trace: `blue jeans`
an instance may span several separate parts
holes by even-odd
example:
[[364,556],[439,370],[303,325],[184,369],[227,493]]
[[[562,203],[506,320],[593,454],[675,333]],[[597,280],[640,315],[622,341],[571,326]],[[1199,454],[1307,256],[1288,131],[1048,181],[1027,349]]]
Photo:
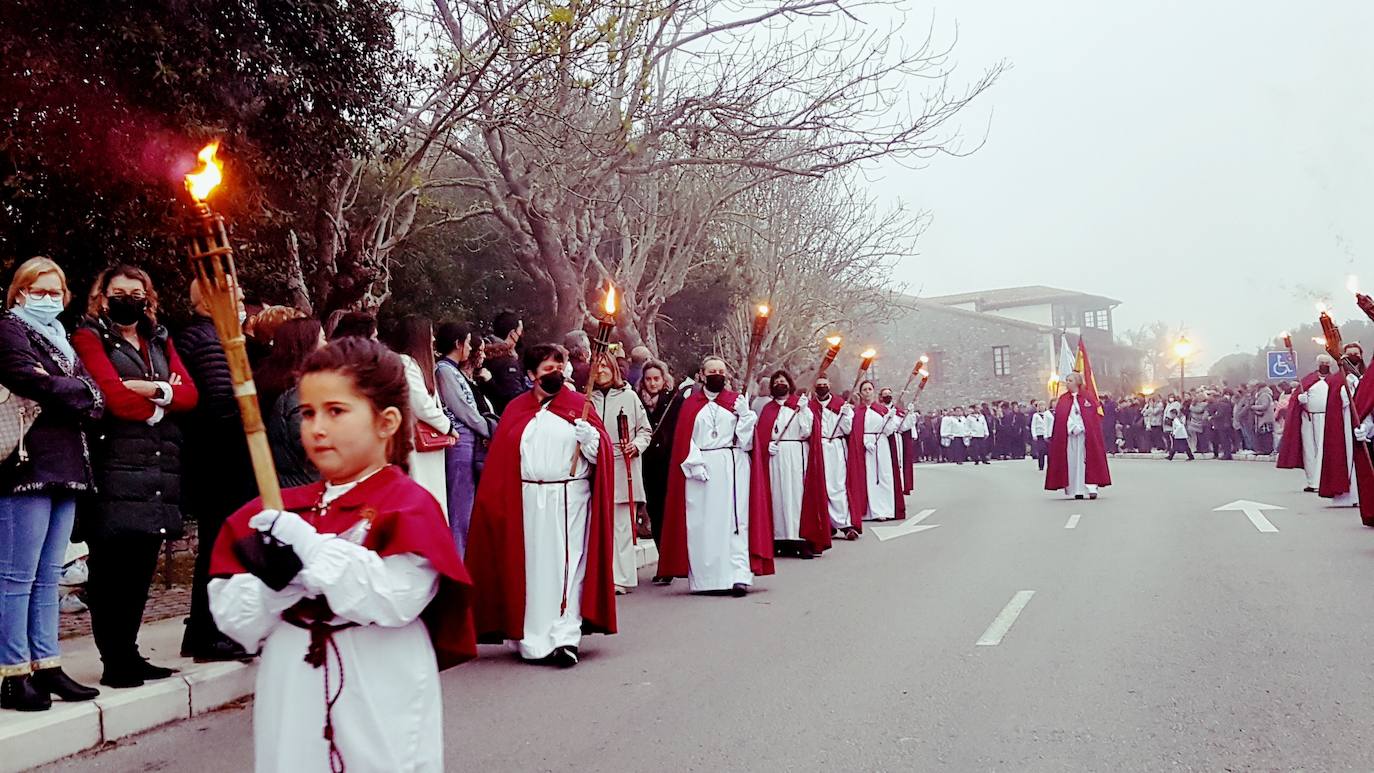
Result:
[[465,428],[460,432],[457,444],[445,450],[446,475],[448,490],[448,513],[451,530],[459,556],[464,557],[478,477],[474,463],[475,436]]
[[52,667],[59,655],[58,629],[59,613],[58,583],[74,523],[75,497],[66,493],[39,493],[0,496],[0,669],[7,670],[21,666]]

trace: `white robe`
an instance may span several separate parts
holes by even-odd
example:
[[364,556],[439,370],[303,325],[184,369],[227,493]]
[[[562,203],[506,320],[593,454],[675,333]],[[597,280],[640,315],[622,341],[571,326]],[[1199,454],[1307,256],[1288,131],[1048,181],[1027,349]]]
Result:
[[1071,411],[1067,424],[1067,450],[1068,486],[1064,489],[1065,495],[1071,497],[1097,494],[1098,486],[1086,483],[1086,428],[1081,412],[1079,400],[1071,400]]
[[[1329,385],[1323,380],[1317,382],[1305,393],[1306,399],[1303,415],[1304,470],[1311,487],[1319,488],[1323,461],[1327,401],[1329,397]],[[1341,395],[1342,413],[1340,418],[1345,436],[1346,463],[1350,482],[1350,490],[1331,499],[1331,506],[1354,506],[1358,504],[1358,490],[1355,482],[1354,461],[1354,440],[1351,428],[1350,407],[1350,397],[1359,382],[1351,375],[1346,378],[1351,385],[1350,391]]]
[[777,454],[769,457],[770,486],[775,540],[801,541],[800,528],[805,466],[808,453],[806,440],[810,438],[814,418],[809,403],[793,421],[792,417],[799,412],[786,406],[780,406],[770,437],[776,445]]
[[871,406],[864,413],[865,477],[868,489],[868,512],[863,520],[890,520],[895,518],[895,489],[893,477],[893,459],[891,447],[887,440],[900,426],[890,409],[887,416],[879,415]]
[[[572,424],[541,407],[523,431],[520,446],[526,587],[523,638],[511,645],[526,659],[545,658],[558,647],[580,645],[582,619],[580,605],[586,569],[587,524],[591,492],[589,460],[595,460],[599,441],[581,448],[574,474],[569,476],[571,462],[578,447]],[[559,612],[566,597],[566,608]],[[557,483],[572,478],[570,483]]]
[[[248,573],[209,581],[210,608],[220,630],[251,652],[261,648],[253,708],[255,769],[258,773],[329,771],[329,747],[324,738],[326,672],[331,696],[339,692],[331,713],[336,744],[350,773],[397,771],[443,771],[444,728],[442,718],[442,698],[435,655],[425,624],[417,618],[438,591],[439,574],[425,558],[412,554],[382,556],[343,538],[329,540],[310,553],[310,559],[289,587],[277,593]],[[324,666],[317,669],[304,661],[310,641],[310,632],[282,621],[280,614],[304,597],[325,596],[339,623],[354,622],[360,625],[335,633]]]
[[[689,563],[689,591],[727,590],[737,583],[753,585],[749,553],[750,463],[748,454],[757,417],[751,410],[739,417],[712,401],[702,408],[695,419],[688,454],[681,466],[685,475],[685,509]],[[704,468],[710,478],[706,483],[693,479],[692,473]]]
[[852,429],[853,417],[852,409],[838,413],[817,407],[822,410],[821,419],[822,445],[825,468],[829,518],[834,529],[850,529],[851,523],[847,494],[847,483],[848,437]]

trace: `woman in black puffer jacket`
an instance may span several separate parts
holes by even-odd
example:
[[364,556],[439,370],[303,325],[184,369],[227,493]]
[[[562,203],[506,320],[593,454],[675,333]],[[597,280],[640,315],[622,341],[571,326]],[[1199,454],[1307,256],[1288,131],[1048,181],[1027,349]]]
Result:
[[182,433],[167,414],[187,412],[196,405],[197,392],[165,329],[156,323],[157,299],[150,277],[140,269],[122,266],[102,272],[91,290],[87,318],[71,339],[76,351],[106,397],[106,413],[91,443],[99,495],[79,512],[80,527],[89,547],[89,595],[93,634],[104,665],[102,684],[113,687],[140,686],[145,680],[170,677],[176,671],[149,664],[139,653],[137,637],[162,542],[182,535],[181,486]]

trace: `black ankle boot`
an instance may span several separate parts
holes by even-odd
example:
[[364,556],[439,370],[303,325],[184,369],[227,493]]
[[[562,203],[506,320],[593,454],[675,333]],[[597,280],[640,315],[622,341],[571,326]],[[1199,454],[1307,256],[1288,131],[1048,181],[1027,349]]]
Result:
[[36,689],[67,702],[74,702],[91,700],[99,696],[100,690],[77,683],[59,667],[37,670],[32,676],[32,683]]
[[27,674],[22,676],[4,677],[0,685],[0,708],[29,712],[44,711],[51,708],[51,697],[46,693],[36,688],[32,682],[32,676]]

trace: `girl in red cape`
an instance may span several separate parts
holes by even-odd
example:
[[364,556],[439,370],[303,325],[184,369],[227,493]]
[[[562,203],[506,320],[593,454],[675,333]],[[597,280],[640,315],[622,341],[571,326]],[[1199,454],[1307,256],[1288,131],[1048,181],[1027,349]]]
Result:
[[[776,553],[812,559],[830,546],[829,513],[822,512],[819,519],[814,496],[808,501],[809,487],[814,487],[813,464],[809,456],[820,450],[816,435],[818,411],[796,393],[791,375],[781,369],[770,376],[773,397],[762,407],[754,432],[753,469],[760,472],[751,479],[752,485],[765,487],[762,499],[768,506]],[[796,508],[796,531],[791,534],[781,533],[793,527],[775,510],[780,501],[773,488],[775,475],[798,484],[794,504]],[[793,411],[779,424],[783,406]],[[781,454],[788,454],[782,465],[774,466]],[[823,475],[823,458],[819,472]]]
[[[883,520],[905,519],[905,498],[899,494],[901,477],[899,462],[896,457],[896,441],[894,437],[900,426],[900,421],[894,416],[889,416],[890,408],[875,401],[878,393],[875,384],[865,380],[859,387],[859,400],[856,406],[849,441],[850,474],[847,482],[850,495],[853,526],[859,532],[862,520]],[[868,453],[873,454],[875,461],[882,469],[868,469]],[[876,448],[871,453],[866,442],[872,439]]]
[[[613,565],[614,470],[612,445],[599,416],[587,406],[585,397],[564,385],[564,353],[553,345],[541,344],[525,351],[523,364],[536,386],[508,403],[492,440],[474,504],[467,554],[475,585],[475,619],[479,641],[487,643],[513,642],[524,660],[570,668],[578,662],[582,633],[614,634],[617,630]],[[539,556],[539,563],[527,563],[526,556]]]
[[230,516],[213,546],[209,594],[216,625],[249,651],[261,650],[254,706],[255,767],[261,771],[400,770],[443,769],[443,722],[439,670],[476,655],[468,605],[470,581],[436,500],[401,469],[410,451],[413,426],[402,359],[377,342],[353,337],[335,342],[306,359],[300,385],[303,446],[323,481],[283,492],[284,510],[264,510],[259,499]]
[[1056,406],[1044,486],[1045,490],[1063,490],[1068,497],[1097,499],[1099,487],[1111,485],[1097,400],[1082,390],[1083,375],[1072,371],[1064,378],[1068,392],[1061,396]]
[[702,382],[681,404],[671,452],[658,575],[669,578],[688,577],[690,591],[704,593],[730,593],[738,598],[747,594],[754,577],[774,574],[774,550],[769,506],[764,498],[766,487],[752,485],[753,477],[747,450],[753,446],[755,417],[744,397],[725,388],[727,367],[721,358],[709,355],[702,363]]

